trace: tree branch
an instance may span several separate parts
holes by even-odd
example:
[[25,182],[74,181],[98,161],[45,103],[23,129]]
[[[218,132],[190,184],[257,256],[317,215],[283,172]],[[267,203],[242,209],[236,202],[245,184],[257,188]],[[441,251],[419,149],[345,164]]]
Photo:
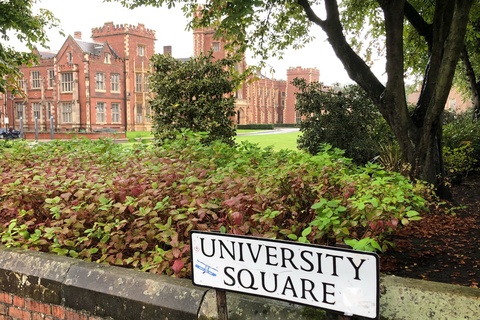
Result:
[[[343,33],[343,28],[340,21],[339,15],[338,4],[336,0],[325,0],[325,6],[327,13],[327,18],[324,20],[320,19],[315,13],[307,0],[297,0],[297,2],[304,10],[309,20],[321,27],[323,31],[327,34],[327,39],[335,53],[342,63],[350,78],[364,89],[376,105],[380,107],[381,96],[385,88],[382,83],[378,80],[364,60],[357,55],[348,43]],[[380,108],[380,112],[386,112]]]
[[420,36],[422,36],[426,41],[430,52],[432,48],[432,40],[433,34],[432,25],[427,23],[414,7],[406,0],[404,8],[404,13],[405,17],[412,25],[416,29]]

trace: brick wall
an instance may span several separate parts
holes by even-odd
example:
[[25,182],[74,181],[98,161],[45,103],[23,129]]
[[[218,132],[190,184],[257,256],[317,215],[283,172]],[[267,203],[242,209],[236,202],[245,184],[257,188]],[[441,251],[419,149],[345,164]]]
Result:
[[[79,139],[83,138],[92,139],[111,139],[116,140],[120,139],[122,140],[126,139],[126,132],[110,133],[74,133],[54,132],[54,139],[59,139],[63,140],[74,139],[74,138]],[[51,140],[51,134],[44,132],[38,132],[38,140]],[[24,132],[23,137],[28,140],[35,140],[35,132]]]
[[31,299],[21,297],[12,293],[0,292],[0,320],[79,320],[92,320],[111,319],[110,317],[104,318],[90,315],[86,312],[78,311],[58,305],[46,303]]

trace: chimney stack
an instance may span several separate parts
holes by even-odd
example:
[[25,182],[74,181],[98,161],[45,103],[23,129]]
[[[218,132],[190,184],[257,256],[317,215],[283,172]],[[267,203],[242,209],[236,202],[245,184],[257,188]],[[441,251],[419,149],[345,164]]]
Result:
[[81,40],[82,39],[82,35],[81,31],[75,31],[74,34],[74,38],[77,39]]
[[172,56],[172,46],[164,46],[163,49],[163,54],[168,56]]

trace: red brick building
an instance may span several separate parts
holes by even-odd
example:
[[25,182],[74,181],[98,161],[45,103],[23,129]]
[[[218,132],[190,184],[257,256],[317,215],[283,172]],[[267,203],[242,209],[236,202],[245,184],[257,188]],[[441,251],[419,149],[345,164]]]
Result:
[[[150,65],[150,59],[155,52],[155,31],[145,28],[144,24],[132,25],[115,25],[111,22],[107,22],[101,27],[92,29],[91,41],[84,41],[80,32],[75,32],[73,37],[69,35],[57,53],[35,51],[39,58],[39,65],[22,67],[23,78],[19,84],[23,91],[23,95],[0,94],[2,102],[0,127],[34,132],[36,122],[40,131],[51,131],[51,123],[56,131],[87,132],[104,131],[108,129],[119,131],[151,131],[151,110],[148,103],[149,95],[146,84]],[[290,82],[296,77],[303,77],[309,82],[319,80],[319,70],[299,67],[287,70],[287,81],[270,78],[260,74],[236,91],[236,124],[275,124],[280,123],[295,124],[299,121],[295,111],[295,88]],[[226,56],[225,42],[214,39],[214,30],[210,28],[200,28],[193,31],[194,55],[207,52],[212,49],[215,58],[220,59]],[[244,59],[237,67],[240,72],[248,68]],[[164,47],[164,54],[171,54],[171,47]]]
[[298,66],[294,68],[292,67],[287,70],[287,77],[286,98],[284,112],[284,123],[300,123],[300,117],[295,109],[295,101],[296,103],[295,93],[299,91],[291,82],[296,78],[303,78],[309,83],[316,81],[318,82],[320,77],[320,73],[318,69],[314,68],[303,68]]
[[21,68],[24,78],[19,82],[24,94],[13,96],[9,94],[4,96],[4,116],[0,125],[17,129],[22,125],[25,132],[34,130],[36,120],[40,131],[50,130],[52,121],[56,131],[95,131],[107,128],[120,131],[143,130],[151,130],[150,111],[147,101],[148,93],[145,86],[150,58],[154,53],[155,31],[148,29],[142,24],[134,25],[115,25],[111,22],[107,22],[101,27],[92,29],[92,41],[83,41],[81,33],[77,32],[67,38],[57,53],[35,51],[39,58],[39,65]]
[[[287,72],[287,81],[269,78],[261,74],[257,75],[236,92],[237,124],[278,124],[276,123],[294,124],[298,123],[300,119],[296,116],[295,105],[295,95],[296,89],[291,83],[295,77],[304,78],[307,82],[318,81],[320,74],[318,69],[314,68],[298,68],[290,68]],[[225,42],[214,38],[214,29],[210,28],[198,28],[194,30],[194,55],[198,55],[212,50],[215,58],[221,59],[226,56]],[[241,70],[245,70],[247,66],[245,60],[237,67]]]

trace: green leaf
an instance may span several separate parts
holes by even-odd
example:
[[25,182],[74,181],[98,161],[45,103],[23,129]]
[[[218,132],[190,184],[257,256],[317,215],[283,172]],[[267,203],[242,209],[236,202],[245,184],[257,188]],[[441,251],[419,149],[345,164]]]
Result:
[[306,237],[312,232],[312,228],[310,226],[308,227],[302,231],[302,237]]

